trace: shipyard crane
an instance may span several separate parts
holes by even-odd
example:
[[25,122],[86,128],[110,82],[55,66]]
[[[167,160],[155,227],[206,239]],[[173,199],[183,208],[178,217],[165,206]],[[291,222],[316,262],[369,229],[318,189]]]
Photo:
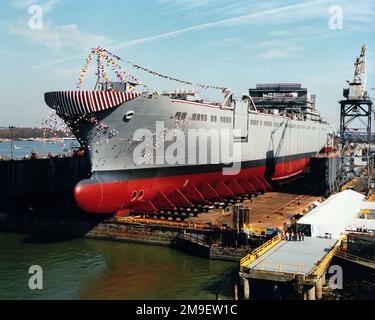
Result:
[[365,91],[366,85],[366,48],[367,47],[363,46],[359,57],[357,57],[354,66],[355,66],[354,73],[354,78],[352,82],[349,82],[349,86],[348,99],[353,100],[359,100],[363,99],[367,96],[367,92]]
[[366,47],[362,46],[360,55],[356,59],[354,65],[354,77],[352,82],[348,81],[349,87],[343,90],[344,99],[339,102],[341,107],[340,126],[341,148],[340,146],[341,168],[339,175],[339,181],[340,185],[345,182],[354,177],[360,177],[363,183],[364,191],[369,192],[372,179],[371,170],[372,166],[371,147],[371,135],[372,103],[366,90]]

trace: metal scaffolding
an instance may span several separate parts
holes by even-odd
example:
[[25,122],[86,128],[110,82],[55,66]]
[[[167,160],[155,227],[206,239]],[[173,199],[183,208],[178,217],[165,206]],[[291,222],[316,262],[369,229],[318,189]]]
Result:
[[371,187],[372,178],[371,173],[372,169],[371,140],[372,102],[367,93],[365,88],[366,84],[366,47],[363,46],[360,54],[355,63],[354,80],[349,83],[349,88],[343,90],[343,95],[345,99],[339,102],[341,107],[340,126],[340,132],[341,142],[340,153],[341,159],[340,184],[344,183],[350,179],[358,176],[362,180],[364,192],[368,192]]

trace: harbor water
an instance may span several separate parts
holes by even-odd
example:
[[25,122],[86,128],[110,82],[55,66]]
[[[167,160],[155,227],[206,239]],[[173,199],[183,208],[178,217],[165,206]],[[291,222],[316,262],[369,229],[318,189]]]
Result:
[[[86,239],[52,241],[40,240],[24,235],[0,233],[0,299],[125,299],[130,300],[147,299],[215,299],[217,290],[222,299],[232,299],[232,289],[238,266],[237,263],[214,261],[185,254],[171,248],[136,244]],[[28,285],[29,279],[32,275],[28,274],[29,266],[40,265],[43,271],[43,290],[30,290]]]

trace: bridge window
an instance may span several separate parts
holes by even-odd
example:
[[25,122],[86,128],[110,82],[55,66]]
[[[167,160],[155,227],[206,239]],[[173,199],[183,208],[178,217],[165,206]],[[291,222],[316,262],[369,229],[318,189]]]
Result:
[[222,116],[221,115],[220,120],[222,123],[231,123],[231,121],[232,121],[230,117],[226,117]]

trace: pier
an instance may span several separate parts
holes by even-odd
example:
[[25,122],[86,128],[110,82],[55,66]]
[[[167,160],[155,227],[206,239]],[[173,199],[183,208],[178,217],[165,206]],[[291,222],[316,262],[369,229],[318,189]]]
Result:
[[[361,218],[361,213],[365,212],[365,215],[371,215],[372,209],[365,209],[373,206],[372,197],[366,199],[364,195],[349,189],[333,195],[314,209],[297,221],[293,229],[287,230],[286,234],[279,234],[240,260],[240,274],[243,282],[244,294],[245,299],[251,298],[250,290],[252,282],[271,282],[276,284],[285,283],[295,290],[295,296],[302,299],[313,300],[322,298],[322,287],[326,284],[325,275],[333,259],[343,260],[370,270],[374,270],[374,237],[373,232],[375,224],[373,219]],[[296,237],[290,237],[288,232],[296,232],[308,236]]]
[[290,282],[295,281],[299,283],[303,288],[302,294],[304,299],[313,300],[322,298],[322,287],[325,282],[325,274],[340,242],[339,240],[331,239],[323,239],[307,237],[302,241],[288,241],[279,236],[277,236],[262,247],[240,260],[240,275],[244,284],[244,298],[250,299],[250,283],[252,279],[279,282]]

